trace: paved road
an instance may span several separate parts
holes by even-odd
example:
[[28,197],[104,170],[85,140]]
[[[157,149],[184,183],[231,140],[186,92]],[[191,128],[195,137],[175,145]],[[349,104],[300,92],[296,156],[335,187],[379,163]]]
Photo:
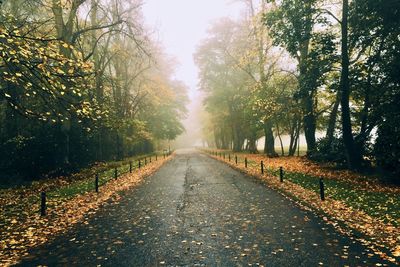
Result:
[[358,243],[340,235],[331,227],[309,212],[301,210],[293,203],[254,179],[245,176],[223,164],[195,151],[182,151],[136,189],[121,193],[122,199],[119,203],[107,203],[94,215],[88,215],[86,224],[79,224],[50,243],[32,250],[29,257],[21,263],[27,266],[47,265],[106,266],[247,266],[251,265],[280,266],[360,266],[372,266],[379,262],[379,258],[366,256],[370,251]]

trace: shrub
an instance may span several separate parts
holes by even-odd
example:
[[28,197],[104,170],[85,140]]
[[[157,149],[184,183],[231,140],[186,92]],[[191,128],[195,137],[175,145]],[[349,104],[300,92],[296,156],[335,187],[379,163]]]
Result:
[[385,176],[391,180],[396,183],[400,183],[400,124],[399,126],[400,118],[400,114],[394,115],[388,118],[381,123],[378,128],[377,134],[378,136],[374,148],[374,154],[377,165],[384,172]]
[[310,159],[320,162],[331,162],[335,163],[340,166],[344,166],[346,163],[346,157],[344,144],[342,138],[334,137],[329,145],[328,137],[324,137],[317,140],[316,148],[314,152],[310,154]]

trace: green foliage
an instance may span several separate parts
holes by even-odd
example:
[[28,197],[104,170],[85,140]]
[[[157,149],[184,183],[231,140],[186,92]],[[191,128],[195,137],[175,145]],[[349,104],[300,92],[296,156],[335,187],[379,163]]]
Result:
[[334,137],[331,141],[326,137],[317,140],[317,144],[314,153],[312,153],[311,159],[316,161],[323,162],[329,162],[334,163],[341,167],[345,166],[347,161],[346,157],[344,144],[342,138]]
[[[132,11],[136,9],[133,2],[120,7],[131,11],[117,14],[112,9],[104,8],[107,2],[97,1],[97,8],[83,11],[89,16],[81,16],[77,9],[83,2],[74,7],[71,1],[61,4],[58,0],[45,5],[41,1],[18,8],[17,2],[9,1],[0,12],[0,150],[0,179],[10,179],[14,177],[29,179],[66,174],[99,161],[120,159],[137,154],[150,152],[164,140],[172,140],[184,131],[181,121],[185,116],[186,86],[171,79],[173,70],[168,63],[166,57],[144,31],[140,14]],[[119,17],[130,13],[129,18]]]
[[[248,120],[248,101],[250,92],[251,78],[239,65],[240,60],[248,46],[247,40],[241,38],[245,30],[232,20],[224,19],[213,25],[210,31],[211,38],[205,40],[198,49],[195,55],[195,59],[200,71],[200,85],[206,96],[204,100],[205,108],[209,115],[208,119],[212,120],[206,124],[210,126],[213,135],[214,143],[220,148],[229,148],[233,145],[236,151],[242,149],[245,137],[253,122]],[[244,51],[240,48],[245,47]]]
[[[299,53],[304,49],[304,43],[308,42],[312,37],[312,29],[315,22],[325,22],[324,18],[315,18],[316,11],[317,11],[315,6],[318,1],[319,0],[301,1],[282,0],[284,1],[280,1],[279,7],[265,14],[264,18],[272,36],[275,44],[286,48],[289,53],[294,57],[299,57]],[[272,3],[276,1],[268,1]]]
[[399,77],[400,69],[399,61],[400,57],[400,41],[398,37],[400,33],[400,3],[396,1],[385,1],[359,0],[352,3],[350,13],[351,45],[359,51],[366,51],[362,57],[353,65],[352,82],[354,90],[353,95],[356,103],[364,108],[354,110],[356,121],[360,128],[360,133],[355,140],[367,140],[373,129],[377,129],[377,135],[371,157],[375,158],[377,164],[387,176],[397,183],[400,172],[399,167],[399,117],[400,112],[398,107],[400,91],[400,81]]
[[374,153],[376,160],[378,166],[383,170],[386,177],[390,179],[394,182],[400,184],[400,119],[399,99],[400,94],[397,97],[397,101],[394,102],[391,111],[390,116],[383,118],[383,121],[379,124],[377,133],[378,135],[374,148]]

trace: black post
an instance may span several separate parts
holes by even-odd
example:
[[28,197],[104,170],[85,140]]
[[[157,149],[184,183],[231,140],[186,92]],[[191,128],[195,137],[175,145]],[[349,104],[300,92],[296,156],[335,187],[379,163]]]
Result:
[[97,173],[95,176],[95,190],[97,194],[99,191],[99,176]]
[[261,163],[261,174],[264,174],[264,165],[262,160]]
[[324,184],[323,178],[320,178],[319,182],[320,188],[320,197],[323,202],[325,199]]
[[114,172],[114,178],[117,179],[118,175],[118,171],[116,166]]
[[141,162],[142,161],[138,160],[138,167],[140,170],[141,166]]
[[231,160],[231,156],[229,152],[228,157],[230,163]]
[[129,172],[132,173],[132,163],[130,160],[129,165]]
[[147,163],[147,158],[145,156],[144,161],[144,165],[148,164]]
[[46,192],[41,192],[41,216],[45,216],[46,214]]
[[235,156],[235,160],[236,166],[238,163],[238,159],[236,154]]
[[283,169],[281,166],[279,170],[280,170],[280,182],[283,182]]
[[152,162],[151,155],[150,157],[150,164]]
[[248,164],[247,160],[247,157],[245,157],[245,168],[247,168],[247,162]]

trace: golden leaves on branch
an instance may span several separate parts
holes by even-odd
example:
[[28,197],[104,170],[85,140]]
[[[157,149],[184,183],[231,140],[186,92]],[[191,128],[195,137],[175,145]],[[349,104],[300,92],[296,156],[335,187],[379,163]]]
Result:
[[[0,74],[0,80],[9,86],[0,89],[0,97],[5,96],[6,101],[9,101],[15,109],[17,109],[26,116],[35,117],[43,121],[49,121],[53,120],[58,121],[66,119],[67,113],[74,112],[77,105],[82,101],[82,97],[86,95],[89,89],[87,85],[93,83],[93,67],[91,63],[83,61],[79,52],[75,50],[73,46],[64,42],[55,39],[47,40],[38,36],[30,36],[29,29],[25,28],[16,29],[12,26],[15,24],[13,18],[9,18],[0,29],[0,66],[2,66],[2,71]],[[71,55],[67,56],[60,51],[60,47],[67,48]],[[73,107],[68,110],[63,109],[66,103],[72,103]],[[46,113],[47,109],[55,112],[51,112],[51,116]],[[18,88],[21,90],[16,90],[12,88]]]

